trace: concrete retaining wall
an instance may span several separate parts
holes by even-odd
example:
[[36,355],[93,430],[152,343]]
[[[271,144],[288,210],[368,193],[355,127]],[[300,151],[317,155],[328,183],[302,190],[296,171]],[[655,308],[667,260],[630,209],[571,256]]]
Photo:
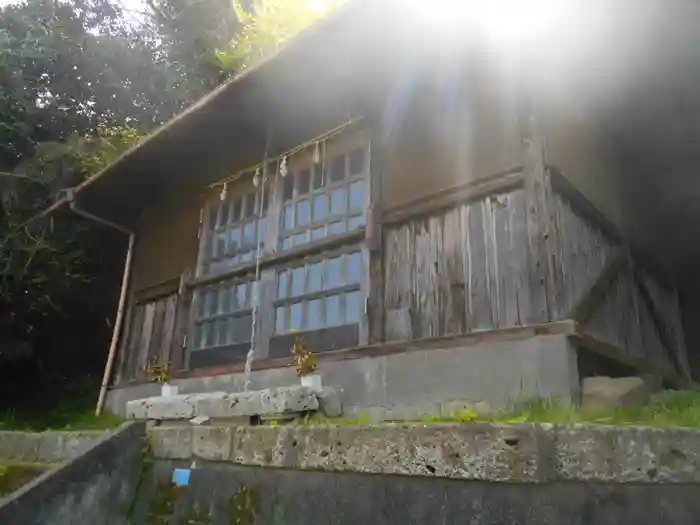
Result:
[[663,429],[610,427],[590,425],[558,425],[466,423],[462,424],[430,424],[350,426],[315,426],[293,425],[277,427],[154,427],[148,431],[155,456],[164,459],[221,461],[250,466],[434,477],[493,482],[544,483],[573,481],[615,483],[700,483],[700,431],[693,429]]
[[134,498],[140,470],[144,431],[143,424],[129,423],[112,432],[105,433],[80,454],[65,461],[57,467],[43,474],[5,499],[0,500],[0,524],[15,525],[74,525],[79,524],[124,525],[128,510]]
[[[494,342],[449,349],[414,351],[377,357],[318,363],[325,385],[341,387],[344,412],[349,415],[366,412],[377,418],[405,419],[427,415],[434,415],[483,402],[498,408],[515,399],[552,396],[565,399],[576,398],[579,394],[579,382],[575,351],[565,335],[531,337],[504,342]],[[244,374],[231,374],[210,377],[176,380],[182,394],[217,391],[240,392],[244,390]],[[252,375],[252,389],[256,390],[294,385],[300,383],[292,367],[255,371]],[[127,401],[159,395],[159,386],[154,384],[114,389],[109,395],[108,406],[112,412],[123,414]]]
[[43,432],[39,433],[7,431],[0,431],[0,459],[36,463],[57,463],[81,453],[92,445],[103,435],[105,431],[55,432]]
[[148,525],[154,523],[197,523],[267,525],[298,525],[321,524],[348,525],[553,525],[697,525],[700,514],[700,500],[697,496],[698,485],[612,484],[561,482],[542,484],[523,484],[458,481],[420,477],[373,475],[243,467],[219,463],[201,463],[192,472],[188,486],[178,490],[167,490],[175,467],[190,467],[189,463],[159,462],[142,495],[133,525]]

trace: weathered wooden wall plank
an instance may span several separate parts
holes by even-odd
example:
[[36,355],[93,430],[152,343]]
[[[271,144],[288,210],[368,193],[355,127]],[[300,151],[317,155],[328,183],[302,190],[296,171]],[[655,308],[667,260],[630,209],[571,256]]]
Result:
[[416,218],[387,228],[385,235],[385,305],[387,316],[385,329],[388,339],[398,340],[402,337],[421,338],[459,334],[473,330],[501,328],[537,322],[531,305],[530,268],[527,249],[525,196],[522,188],[515,188],[506,193],[464,203],[427,218]]

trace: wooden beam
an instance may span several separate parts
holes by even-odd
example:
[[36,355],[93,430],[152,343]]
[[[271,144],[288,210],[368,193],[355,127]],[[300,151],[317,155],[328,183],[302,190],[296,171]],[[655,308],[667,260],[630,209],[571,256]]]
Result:
[[570,313],[570,317],[578,323],[584,324],[594,312],[596,307],[602,302],[611,285],[620,272],[628,263],[628,256],[625,250],[618,248],[614,254],[601,271],[597,279],[573,308]]
[[523,173],[526,196],[526,209],[528,241],[528,254],[530,266],[530,282],[532,306],[534,317],[537,321],[544,322],[552,319],[554,309],[556,285],[551,259],[553,252],[553,229],[555,225],[550,215],[549,207],[551,186],[549,172],[545,167],[544,142],[532,102],[522,103],[520,118],[520,129],[524,163]]
[[634,280],[644,304],[651,317],[654,324],[659,334],[659,338],[669,357],[676,371],[686,376],[680,355],[680,348],[675,344],[662,315],[658,311],[652,295],[643,280],[635,270],[634,275]]
[[516,167],[511,170],[437,192],[433,194],[416,199],[408,203],[386,210],[384,214],[384,224],[389,225],[398,223],[428,215],[467,202],[484,199],[489,196],[507,192],[522,185],[523,183],[522,167]]
[[366,204],[368,212],[366,216],[366,232],[365,245],[363,249],[363,259],[365,266],[363,282],[364,296],[366,300],[365,316],[367,327],[361,326],[360,342],[365,340],[368,345],[385,341],[385,286],[383,214],[383,179],[386,151],[382,142],[382,128],[380,123],[376,122],[372,127],[371,137],[369,141],[369,147],[368,178]]
[[[277,265],[286,263],[293,260],[299,260],[317,253],[337,248],[341,246],[361,242],[365,234],[364,230],[356,230],[317,241],[312,242],[281,252],[268,254],[262,257],[260,263],[261,271]],[[196,287],[217,282],[222,280],[246,276],[255,272],[256,263],[253,261],[227,270],[210,274],[192,279],[185,284],[189,287]]]
[[620,348],[614,345],[598,339],[581,331],[577,327],[577,332],[569,336],[570,341],[582,349],[590,351],[635,369],[641,372],[661,376],[672,385],[676,387],[688,387],[687,383],[678,376],[674,371],[658,367],[650,363],[646,360],[631,356],[626,352]]

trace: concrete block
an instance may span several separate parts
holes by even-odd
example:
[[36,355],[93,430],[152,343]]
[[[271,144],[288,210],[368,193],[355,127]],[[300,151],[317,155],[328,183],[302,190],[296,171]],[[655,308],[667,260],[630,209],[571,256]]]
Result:
[[192,444],[193,455],[198,458],[205,460],[216,461],[227,461],[230,459],[232,447],[232,437],[233,429],[230,427],[205,426],[201,427],[193,427]]
[[155,420],[166,420],[191,419],[194,415],[194,404],[192,401],[192,396],[180,395],[178,396],[152,398],[147,411],[147,418]]
[[315,392],[312,388],[300,386],[294,386],[290,387],[263,390],[258,392],[260,407],[259,415],[270,414],[275,414],[294,413],[310,411],[319,409],[319,402]]
[[343,414],[342,393],[342,389],[338,387],[324,387],[321,392],[316,394],[319,404],[320,411],[327,417],[338,417]]
[[147,398],[143,399],[138,399],[126,402],[125,416],[127,420],[146,420],[151,400],[157,398]]
[[172,427],[163,426],[151,428],[148,433],[152,451],[155,457],[166,459],[191,459],[193,452],[193,428],[187,427]]
[[593,409],[605,409],[631,405],[640,405],[650,402],[651,392],[650,386],[642,377],[613,378],[600,376],[585,378],[583,382],[582,397],[582,404],[584,408]]

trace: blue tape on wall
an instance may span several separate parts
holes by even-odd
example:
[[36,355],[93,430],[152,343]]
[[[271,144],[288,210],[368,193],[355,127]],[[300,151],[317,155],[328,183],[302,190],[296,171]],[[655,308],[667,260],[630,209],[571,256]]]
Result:
[[189,485],[191,470],[189,469],[175,469],[173,473],[172,481],[174,485],[179,486],[177,487]]

